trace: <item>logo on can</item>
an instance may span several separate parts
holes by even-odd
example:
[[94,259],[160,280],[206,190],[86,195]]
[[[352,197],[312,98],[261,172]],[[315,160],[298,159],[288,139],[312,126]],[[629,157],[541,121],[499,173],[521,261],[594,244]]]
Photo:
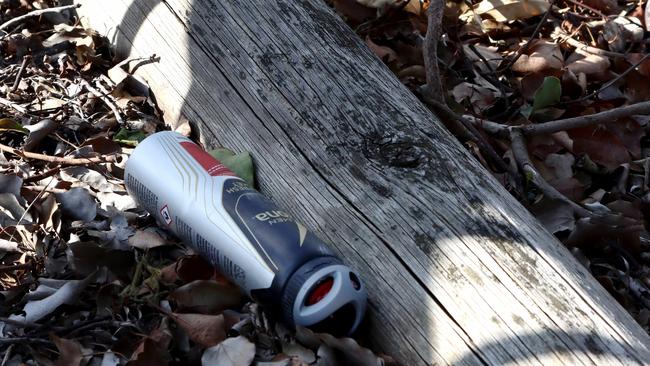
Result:
[[170,213],[167,205],[165,205],[160,209],[160,213],[166,225],[168,226],[170,225],[172,221]]

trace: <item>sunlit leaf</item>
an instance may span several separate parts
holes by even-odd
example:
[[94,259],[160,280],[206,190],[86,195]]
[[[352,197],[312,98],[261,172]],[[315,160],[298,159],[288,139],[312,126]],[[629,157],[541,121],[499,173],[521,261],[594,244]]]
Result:
[[254,167],[252,158],[249,152],[244,152],[237,154],[228,149],[221,148],[209,151],[210,154],[238,176],[246,181],[247,184],[252,187],[254,186]]
[[533,101],[533,112],[543,108],[551,106],[559,102],[562,92],[561,81],[556,77],[550,76],[545,78],[541,86],[535,93]]

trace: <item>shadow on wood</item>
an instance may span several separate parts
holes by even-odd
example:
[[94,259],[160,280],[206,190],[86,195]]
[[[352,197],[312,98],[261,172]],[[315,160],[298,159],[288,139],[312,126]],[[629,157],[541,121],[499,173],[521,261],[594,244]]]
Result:
[[403,364],[502,364],[508,362],[528,364],[642,364],[650,359],[650,338],[571,255],[446,132],[431,113],[391,73],[323,2],[306,0],[240,1],[196,0],[116,0],[108,7],[91,0],[81,0],[80,12],[94,28],[114,36],[121,56],[147,57],[154,53],[162,58],[159,64],[145,66],[137,73],[149,81],[170,125],[174,125],[181,116],[189,119],[199,131],[204,144],[251,151],[256,160],[260,188],[328,242],[365,277],[370,297],[370,308],[364,330],[372,346],[396,358]]

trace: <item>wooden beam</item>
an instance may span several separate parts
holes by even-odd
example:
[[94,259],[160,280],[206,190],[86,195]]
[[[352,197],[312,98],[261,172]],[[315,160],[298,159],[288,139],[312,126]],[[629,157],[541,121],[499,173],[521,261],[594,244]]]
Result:
[[432,364],[641,364],[650,361],[649,337],[562,245],[488,174],[329,8],[321,1],[299,0],[238,1],[214,0],[113,0],[109,6],[101,1],[81,0],[80,13],[90,25],[114,38],[123,57],[161,56],[161,62],[140,68],[137,73],[149,81],[168,122],[173,125],[182,115],[197,127],[205,145],[251,151],[255,158],[261,190],[290,211],[335,248],[346,261],[362,273],[371,297],[365,330],[374,348],[391,355],[405,365]]

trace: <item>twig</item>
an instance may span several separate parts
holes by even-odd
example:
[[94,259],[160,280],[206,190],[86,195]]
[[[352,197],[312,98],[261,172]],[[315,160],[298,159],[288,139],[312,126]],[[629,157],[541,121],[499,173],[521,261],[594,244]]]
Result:
[[4,317],[0,317],[0,322],[5,323],[16,326],[22,328],[37,328],[43,326],[40,324],[31,322],[27,322],[23,320],[17,320]]
[[594,8],[588,5],[578,1],[574,0],[566,0],[573,4],[582,8],[590,11],[598,15],[599,16],[603,19],[607,19],[607,15],[606,15],[597,9]]
[[13,85],[10,92],[13,93],[16,91],[22,78],[28,62],[31,58],[29,55],[24,56],[24,57],[20,67]]
[[650,115],[650,101],[647,101],[613,109],[598,113],[553,121],[538,124],[526,125],[521,128],[524,135],[529,136],[548,134],[583,127],[599,124],[603,124],[615,122],[620,118],[627,117],[634,115]]
[[526,142],[524,135],[519,128],[510,128],[511,143],[511,147],[514,157],[520,168],[524,173],[525,177],[534,183],[542,192],[547,198],[561,201],[570,205],[573,209],[574,213],[582,217],[587,217],[592,216],[592,213],[586,209],[572,201],[568,198],[558,191],[545,180],[533,165],[528,153]]
[[511,173],[508,165],[503,160],[494,150],[491,145],[482,138],[480,132],[475,129],[471,122],[466,121],[461,117],[450,109],[446,104],[438,101],[428,99],[424,96],[423,101],[432,107],[450,132],[462,140],[469,140],[475,142],[486,157],[494,166],[501,171],[506,171]]
[[614,123],[621,118],[637,115],[650,115],[650,101],[646,101],[589,115],[575,117],[535,124],[512,126],[507,125],[466,115],[462,117],[475,126],[480,126],[487,132],[492,135],[499,137],[508,137],[510,128],[518,128],[526,136],[532,136],[549,134],[584,127],[600,124]]
[[69,9],[73,9],[77,8],[81,6],[79,3],[74,5],[69,5],[57,7],[42,9],[35,10],[21,16],[13,18],[6,22],[0,25],[0,30],[4,31],[5,29],[10,27],[15,24],[19,23],[29,18],[43,15],[49,13],[59,13]]
[[49,188],[45,186],[23,186],[24,190],[25,189],[36,191],[43,193],[43,192],[59,194],[57,193],[64,193],[68,191],[64,189],[54,188]]
[[423,54],[427,85],[425,93],[429,99],[444,102],[444,97],[442,83],[438,65],[437,49],[438,41],[441,37],[442,25],[442,19],[444,12],[445,4],[445,0],[432,0],[427,11],[428,20],[427,31],[425,38],[423,49]]
[[51,169],[40,174],[35,175],[23,179],[23,183],[28,183],[37,182],[45,178],[51,177],[52,176],[56,174],[60,171],[60,170],[61,169],[58,167]]
[[98,98],[104,102],[111,110],[115,116],[116,119],[119,124],[124,126],[125,122],[121,116],[119,109],[112,100],[95,88],[87,81],[81,77],[81,84],[89,91]]
[[491,75],[484,75],[480,69],[476,70],[476,68],[473,64],[472,66],[475,70],[477,72],[487,79],[492,83],[498,88],[502,98],[506,98],[506,94],[503,83],[499,79],[498,75],[494,69],[490,64],[489,60],[486,59],[476,48],[474,44],[469,44],[468,46],[473,53],[482,61],[489,71],[490,71]]
[[0,363],[0,366],[5,366],[9,360],[11,356],[11,354],[13,350],[14,344],[10,345],[9,346],[5,352],[5,354],[2,360],[2,363]]
[[20,343],[39,344],[44,344],[51,345],[52,343],[51,341],[39,338],[19,337],[15,337],[17,338],[0,338],[0,346],[9,345]]
[[25,108],[15,103],[4,98],[0,97],[0,104],[14,109],[20,113],[25,114],[29,113],[28,112]]
[[499,137],[505,138],[509,138],[509,134],[508,125],[498,123],[468,115],[463,115],[462,118],[466,120],[475,126],[479,126],[487,132],[492,135]]
[[17,270],[26,269],[30,269],[34,268],[34,264],[31,262],[27,263],[14,265],[0,266],[0,273],[3,273]]
[[0,144],[0,150],[9,153],[25,158],[46,161],[51,163],[55,163],[63,165],[84,165],[111,162],[115,160],[115,156],[103,156],[87,158],[73,158],[52,156],[19,150],[6,145]]
[[515,55],[504,67],[499,70],[499,72],[504,72],[511,68],[514,64],[529,48],[533,40],[534,40],[541,30],[541,28],[545,23],[553,7],[555,0],[551,0],[550,4],[547,10],[540,21],[537,25],[527,42],[521,47],[517,51]]
[[571,46],[579,50],[598,55],[610,57],[615,58],[625,58],[625,54],[609,51],[586,45],[579,41],[573,38],[567,34],[558,27],[555,32],[561,36],[561,41],[568,43]]

